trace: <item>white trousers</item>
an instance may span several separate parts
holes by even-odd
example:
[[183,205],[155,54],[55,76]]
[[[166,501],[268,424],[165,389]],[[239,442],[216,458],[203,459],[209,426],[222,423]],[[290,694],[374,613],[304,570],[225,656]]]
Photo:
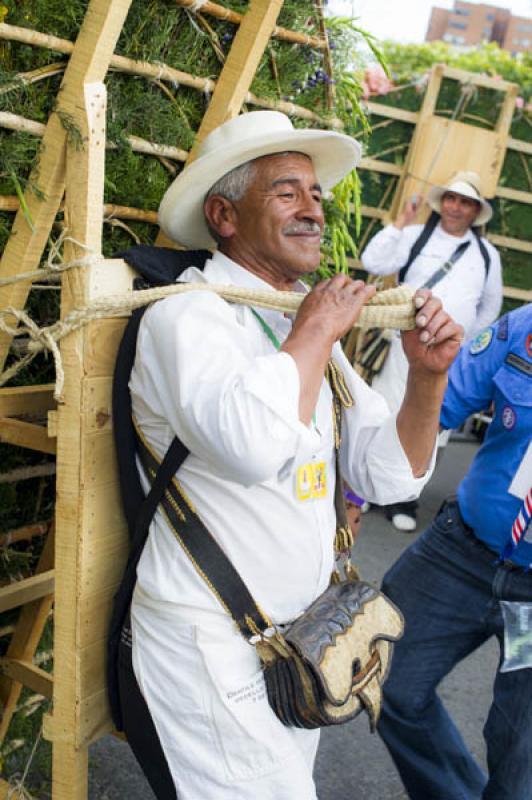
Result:
[[[133,668],[141,691],[148,706],[174,781],[179,800],[318,800],[312,775],[320,731],[290,728],[281,723],[270,708],[260,663],[253,647],[245,641],[229,618],[222,615],[196,615],[193,609],[186,612],[177,610],[172,604],[156,602],[145,596],[137,586],[132,604]],[[190,614],[195,622],[189,622]]]

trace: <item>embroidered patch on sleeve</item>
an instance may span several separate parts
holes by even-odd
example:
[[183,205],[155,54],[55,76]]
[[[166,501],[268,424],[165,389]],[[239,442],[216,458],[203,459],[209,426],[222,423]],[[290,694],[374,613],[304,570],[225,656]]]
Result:
[[509,320],[508,315],[504,315],[499,321],[498,325],[497,336],[497,340],[508,341],[508,336]]
[[489,346],[492,340],[493,336],[493,332],[491,328],[487,328],[479,333],[471,342],[469,350],[472,355],[476,355],[486,350]]

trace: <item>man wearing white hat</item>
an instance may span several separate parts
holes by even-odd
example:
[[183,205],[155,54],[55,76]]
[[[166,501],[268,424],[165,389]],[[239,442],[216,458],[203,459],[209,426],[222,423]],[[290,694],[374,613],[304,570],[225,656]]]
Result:
[[[399,273],[399,281],[407,283],[416,288],[428,286],[436,292],[447,312],[463,327],[467,339],[474,336],[498,316],[502,302],[502,280],[500,258],[494,247],[480,235],[479,228],[491,220],[492,208],[481,194],[478,175],[473,172],[458,172],[443,186],[434,186],[428,191],[427,202],[433,212],[426,226],[413,224],[422,204],[422,197],[417,203],[408,200],[395,223],[387,226],[372,239],[361,256],[363,265],[369,273],[381,276]],[[388,354],[380,371],[373,379],[372,385],[386,400],[392,412],[398,411],[404,396],[408,367],[399,336],[392,335]],[[395,504],[385,509],[386,514],[398,530],[410,532],[416,528],[416,502],[403,504]]]
[[[295,620],[329,584],[333,565],[335,463],[330,390],[323,376],[331,352],[343,371],[355,404],[344,413],[340,456],[345,479],[361,495],[382,503],[418,496],[430,473],[447,370],[459,348],[462,332],[427,289],[417,295],[417,328],[403,337],[411,366],[408,395],[397,417],[390,415],[383,400],[363,383],[344,358],[338,339],[351,327],[374,289],[342,275],[321,283],[311,292],[299,281],[318,267],[323,223],[321,195],[357,165],[359,146],[352,138],[328,131],[295,130],[285,115],[264,111],[245,114],[220,126],[201,143],[196,160],[177,177],[160,204],[162,230],[179,243],[195,248],[219,247],[201,270],[192,265],[180,278],[185,281],[233,285],[247,289],[294,290],[307,294],[293,321],[282,313],[227,303],[214,292],[195,291],[167,298],[149,307],[142,320],[130,386],[135,419],[149,446],[161,459],[176,435],[191,452],[176,474],[179,487],[244,581],[257,604],[276,625]],[[224,607],[179,545],[163,513],[156,512],[139,564],[131,613],[134,673],[154,724],[168,766],[169,782],[156,796],[172,800],[316,800],[312,771],[319,731],[285,727],[268,704],[260,662],[255,651],[240,634]],[[297,492],[315,471],[320,474],[319,491]]]

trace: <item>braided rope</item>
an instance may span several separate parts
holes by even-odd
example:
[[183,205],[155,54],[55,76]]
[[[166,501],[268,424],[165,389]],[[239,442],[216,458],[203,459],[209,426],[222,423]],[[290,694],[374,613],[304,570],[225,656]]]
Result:
[[[64,373],[59,349],[57,343],[70,333],[95,320],[123,314],[152,302],[174,295],[192,291],[213,292],[231,302],[291,313],[296,313],[305,296],[301,293],[243,289],[239,287],[204,283],[179,283],[166,286],[132,292],[126,294],[102,298],[82,308],[73,310],[63,319],[49,326],[40,328],[24,311],[11,307],[0,311],[0,330],[11,337],[24,335],[28,337],[27,354],[0,374],[0,387],[31,362],[38,353],[48,350],[52,353],[56,371],[55,398],[61,403],[64,383]],[[413,290],[405,285],[379,292],[364,305],[355,327],[377,327],[407,330],[414,328],[415,307],[413,301]],[[12,317],[19,324],[14,326],[7,321]]]

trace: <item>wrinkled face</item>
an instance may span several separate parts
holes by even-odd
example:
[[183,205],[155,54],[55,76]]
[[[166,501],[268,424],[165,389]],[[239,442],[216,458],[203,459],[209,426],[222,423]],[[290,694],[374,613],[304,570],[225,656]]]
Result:
[[296,152],[259,158],[254,163],[255,169],[253,181],[241,200],[231,202],[230,217],[231,226],[225,225],[219,229],[224,239],[222,250],[233,259],[276,285],[297,280],[301,275],[313,271],[320,265],[320,244],[324,223],[321,188],[317,181],[312,162],[307,156]]
[[445,232],[451,235],[458,236],[464,235],[471,226],[476,218],[480,210],[480,203],[475,200],[453,192],[448,191],[443,194],[441,201],[440,216],[441,214],[441,224]]

